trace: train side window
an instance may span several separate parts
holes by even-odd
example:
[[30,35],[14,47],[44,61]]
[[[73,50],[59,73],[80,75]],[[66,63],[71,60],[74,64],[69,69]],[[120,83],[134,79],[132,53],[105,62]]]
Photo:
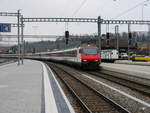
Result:
[[83,50],[81,49],[80,48],[79,53],[83,53]]
[[77,56],[77,51],[74,51],[74,56]]
[[72,52],[74,57],[76,57],[77,53],[77,51],[75,50],[73,51]]

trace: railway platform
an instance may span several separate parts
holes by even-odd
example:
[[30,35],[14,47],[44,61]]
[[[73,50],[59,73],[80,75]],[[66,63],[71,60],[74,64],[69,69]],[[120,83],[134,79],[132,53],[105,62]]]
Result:
[[114,63],[102,63],[101,66],[103,69],[112,71],[116,72],[123,73],[135,76],[142,78],[150,79],[150,69],[148,65],[147,66],[143,65],[129,65],[122,63],[118,64]]
[[51,70],[43,63],[38,61],[30,60],[25,60],[23,65],[18,66],[17,63],[5,64],[7,65],[0,66],[0,113],[74,113],[74,111],[67,98],[63,92],[56,79]]
[[123,64],[136,65],[149,66],[150,66],[150,62],[143,62],[139,61],[141,62],[138,61],[126,60],[125,60],[116,60],[115,63],[118,64]]

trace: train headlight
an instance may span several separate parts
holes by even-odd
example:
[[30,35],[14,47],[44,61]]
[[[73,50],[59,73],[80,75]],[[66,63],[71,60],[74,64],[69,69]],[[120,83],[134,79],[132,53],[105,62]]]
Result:
[[94,60],[97,62],[99,60]]
[[88,60],[83,60],[85,62]]

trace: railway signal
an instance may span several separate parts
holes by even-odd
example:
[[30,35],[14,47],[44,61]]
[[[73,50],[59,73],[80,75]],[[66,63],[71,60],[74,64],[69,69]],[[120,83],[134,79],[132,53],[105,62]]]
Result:
[[69,39],[69,31],[65,31],[66,44],[67,46]]
[[109,46],[110,44],[110,33],[108,31],[106,34],[106,45]]
[[132,33],[130,31],[128,34],[129,39],[128,40],[128,44],[131,45],[132,41]]
[[110,33],[108,33],[110,32],[106,33],[106,37],[108,41],[110,38]]

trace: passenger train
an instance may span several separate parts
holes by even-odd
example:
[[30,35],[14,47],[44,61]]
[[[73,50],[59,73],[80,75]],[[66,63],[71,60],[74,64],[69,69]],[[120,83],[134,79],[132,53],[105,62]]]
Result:
[[97,47],[93,46],[83,46],[85,47],[81,47],[69,49],[56,51],[50,52],[46,52],[36,53],[28,54],[25,56],[26,58],[35,59],[40,59],[53,61],[63,63],[79,66],[83,68],[87,67],[88,69],[88,67],[93,68],[91,67],[95,68],[99,67],[101,59],[99,51]]
[[[26,56],[25,54],[24,58],[40,60],[46,60],[58,62],[67,64],[74,65],[78,66],[82,68],[96,68],[94,69],[98,68],[101,62],[101,58],[98,48],[94,46],[85,46],[81,47],[75,48],[70,49],[60,50],[49,52],[30,53],[26,53]],[[10,54],[4,57],[9,57],[16,58],[19,56],[15,54]]]

